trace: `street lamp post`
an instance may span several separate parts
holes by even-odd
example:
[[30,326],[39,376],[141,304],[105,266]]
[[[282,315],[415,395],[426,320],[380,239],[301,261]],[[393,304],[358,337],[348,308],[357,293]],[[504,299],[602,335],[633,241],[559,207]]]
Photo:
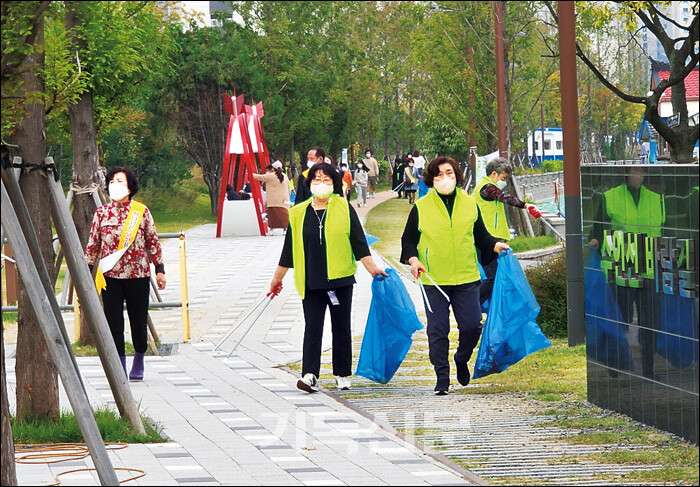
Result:
[[508,147],[506,121],[505,106],[505,84],[504,61],[503,17],[503,1],[493,1],[494,15],[495,37],[496,82],[497,94],[497,114],[498,136],[499,156],[508,159]]
[[[473,114],[469,121],[470,131],[469,167],[469,169],[472,179],[471,185],[476,183],[476,159],[477,147],[475,134],[476,132],[476,122],[475,117]],[[470,74],[474,73],[473,49],[467,39],[466,50],[466,60],[470,70]],[[475,109],[475,94],[474,89],[469,89],[469,99],[473,112]]]
[[566,221],[567,288],[567,322],[569,347],[585,342],[584,309],[584,298],[582,244],[581,200],[579,135],[575,24],[575,13],[574,2],[558,1],[559,50],[560,56],[561,90],[561,106],[563,139]]

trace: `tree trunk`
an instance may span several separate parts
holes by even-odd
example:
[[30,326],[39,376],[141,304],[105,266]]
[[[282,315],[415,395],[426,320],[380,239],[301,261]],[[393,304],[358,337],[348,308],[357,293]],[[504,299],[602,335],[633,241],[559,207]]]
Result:
[[[1,411],[1,429],[2,433],[1,446],[1,461],[0,484],[4,486],[13,486],[17,485],[17,480],[15,464],[15,458],[13,437],[10,420],[9,403],[7,394],[6,377],[3,326],[0,330],[1,362],[0,368],[1,382],[1,398],[2,402]],[[0,324],[2,324],[2,319],[0,315]]]
[[[92,92],[88,90],[81,95],[76,104],[68,106],[70,118],[73,149],[73,164],[72,185],[77,188],[88,188],[92,183],[100,184],[98,168],[99,164],[93,108]],[[86,248],[93,216],[96,208],[92,193],[73,194],[73,210],[72,214],[83,249]],[[66,26],[81,58],[86,58],[87,47],[85,41],[78,36],[76,28],[82,26],[83,22],[74,2],[66,1]],[[80,332],[80,339],[83,344],[94,346],[95,342],[85,316],[81,313]]]
[[[53,363],[24,285],[20,278],[19,296],[18,333],[16,354],[17,402],[17,418],[26,415],[56,419],[59,413],[59,406],[57,372]],[[49,197],[46,190],[46,173],[40,170],[34,170],[22,173],[20,186],[28,208],[46,266],[50,269],[54,264]],[[25,164],[40,165],[46,155],[45,124],[45,110],[42,104],[32,103],[26,105],[26,116],[13,133],[13,143],[18,146],[13,155],[21,156]],[[44,66],[44,51],[37,51],[25,60],[25,69],[20,77],[23,81],[25,93],[44,93],[44,84],[36,73]],[[43,45],[43,18],[40,25],[35,44]]]
[[203,178],[205,183],[208,188],[209,192],[212,215],[217,216],[218,212],[219,193],[223,169],[218,173],[210,168],[206,168],[200,164],[203,171]]

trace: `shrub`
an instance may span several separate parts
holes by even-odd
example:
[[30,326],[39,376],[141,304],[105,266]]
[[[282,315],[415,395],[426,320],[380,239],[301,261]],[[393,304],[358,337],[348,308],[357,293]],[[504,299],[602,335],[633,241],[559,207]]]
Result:
[[539,265],[525,270],[526,277],[541,308],[537,321],[545,335],[549,338],[560,338],[567,337],[567,333],[566,264],[565,253],[550,261],[546,261]]
[[541,169],[545,172],[557,172],[563,170],[563,160],[546,160],[541,163]]
[[378,164],[380,177],[380,182],[387,183],[391,184],[392,178],[392,174],[393,170],[390,162],[382,159],[378,160]]

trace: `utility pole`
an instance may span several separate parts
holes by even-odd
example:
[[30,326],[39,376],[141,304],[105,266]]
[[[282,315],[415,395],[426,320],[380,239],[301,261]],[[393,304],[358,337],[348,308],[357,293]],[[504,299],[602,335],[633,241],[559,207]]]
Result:
[[605,111],[605,141],[607,144],[608,140],[609,133],[608,112],[608,98],[607,93],[604,97],[604,101],[605,103],[604,107]]
[[545,145],[544,124],[544,111],[543,104],[541,101],[540,105],[541,109],[541,146],[542,144],[541,151],[542,155],[541,159],[541,163],[544,162],[545,158]]
[[[475,115],[473,113],[469,121],[470,130],[470,139],[469,162],[470,171],[472,178],[472,184],[476,184],[476,159],[477,147],[475,135],[476,129]],[[473,75],[474,69],[473,54],[473,50],[468,40],[467,39],[466,50],[466,60],[470,70],[470,75]],[[472,111],[474,111],[476,103],[474,89],[469,89],[469,99]]]
[[561,83],[560,88],[563,137],[566,223],[567,289],[567,313],[568,345],[572,346],[583,343],[585,339],[584,312],[584,298],[585,294],[583,277],[581,202],[579,130],[576,57],[575,20],[575,2],[558,1],[559,26],[559,44]]
[[505,108],[505,84],[504,61],[503,17],[503,1],[493,1],[494,15],[495,39],[496,76],[497,102],[497,116],[498,134],[499,156],[509,160]]

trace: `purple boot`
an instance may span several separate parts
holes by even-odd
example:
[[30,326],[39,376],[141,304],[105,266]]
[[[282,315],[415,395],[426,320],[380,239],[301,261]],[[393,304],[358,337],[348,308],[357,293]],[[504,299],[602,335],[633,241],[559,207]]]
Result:
[[143,381],[144,365],[144,353],[135,352],[131,371],[129,375],[130,381]]
[[120,361],[126,377],[127,374],[126,365],[126,357],[124,356],[120,356]]

